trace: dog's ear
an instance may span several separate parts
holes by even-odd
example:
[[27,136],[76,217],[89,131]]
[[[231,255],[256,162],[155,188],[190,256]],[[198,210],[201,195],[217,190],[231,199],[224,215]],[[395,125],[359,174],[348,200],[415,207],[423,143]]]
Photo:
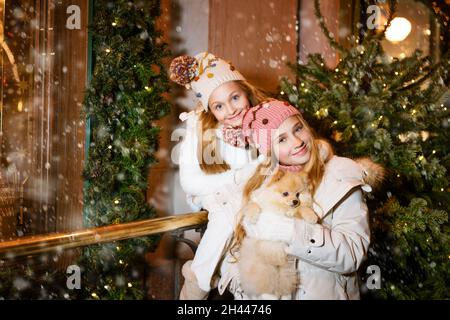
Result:
[[295,177],[296,185],[299,187],[300,191],[301,192],[310,190],[310,186],[308,177],[307,173],[303,172],[300,172],[295,175]]

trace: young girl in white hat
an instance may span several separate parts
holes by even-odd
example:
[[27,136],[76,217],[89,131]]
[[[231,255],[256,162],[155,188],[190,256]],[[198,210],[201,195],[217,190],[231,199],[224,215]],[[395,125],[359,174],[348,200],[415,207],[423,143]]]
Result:
[[[243,121],[243,131],[248,132],[251,140],[261,153],[266,155],[268,160],[274,159],[261,164],[249,180],[244,190],[244,202],[248,200],[251,194],[270,180],[272,176],[267,174],[273,165],[280,171],[293,173],[302,171],[307,173],[312,188],[313,208],[319,218],[318,224],[311,224],[301,220],[262,213],[255,225],[243,221],[237,226],[233,249],[236,253],[245,232],[247,236],[268,240],[286,242],[286,258],[295,256],[299,275],[299,286],[292,298],[297,299],[359,299],[359,287],[356,273],[367,252],[370,241],[368,211],[362,191],[370,192],[372,186],[380,182],[383,176],[383,168],[367,159],[354,160],[333,155],[331,148],[316,136],[296,108],[283,101],[272,100],[251,108],[245,115]],[[233,288],[233,293],[237,299],[248,298],[238,283]]]
[[181,56],[173,60],[170,67],[170,79],[193,91],[199,100],[199,106],[196,110],[180,115],[180,119],[186,122],[186,133],[180,147],[180,159],[179,164],[181,185],[187,195],[187,199],[194,210],[204,209],[208,211],[208,225],[199,245],[194,258],[183,266],[182,271],[185,280],[179,299],[206,299],[212,287],[219,285],[220,295],[224,292],[232,273],[228,264],[223,263],[235,224],[235,217],[241,206],[242,190],[247,180],[260,162],[251,151],[243,138],[241,129],[243,116],[247,109],[259,103],[266,98],[265,94],[248,83],[232,64],[207,52],[202,52],[194,57]]

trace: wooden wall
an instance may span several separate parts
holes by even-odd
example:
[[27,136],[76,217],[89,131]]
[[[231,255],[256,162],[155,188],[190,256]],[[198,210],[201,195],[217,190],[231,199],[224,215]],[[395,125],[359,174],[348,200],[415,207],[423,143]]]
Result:
[[245,1],[239,0],[210,0],[209,33],[209,51],[217,55],[233,62],[237,69],[253,84],[270,91],[275,92],[278,86],[280,76],[284,76],[290,73],[285,64],[289,61],[293,62],[297,61],[297,43],[298,39],[296,30],[297,12],[297,0],[270,1],[250,0]]

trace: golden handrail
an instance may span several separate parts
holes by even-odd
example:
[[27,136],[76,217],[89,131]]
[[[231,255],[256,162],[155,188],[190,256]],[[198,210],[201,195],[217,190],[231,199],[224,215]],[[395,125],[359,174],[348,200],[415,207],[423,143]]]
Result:
[[57,233],[35,236],[24,237],[9,241],[0,242],[0,257],[11,257],[27,255],[46,252],[54,250],[58,252],[65,249],[133,238],[156,234],[174,230],[185,227],[201,225],[207,222],[207,211],[199,211],[201,212],[191,213],[160,218],[137,221],[133,222],[80,230],[63,233]]

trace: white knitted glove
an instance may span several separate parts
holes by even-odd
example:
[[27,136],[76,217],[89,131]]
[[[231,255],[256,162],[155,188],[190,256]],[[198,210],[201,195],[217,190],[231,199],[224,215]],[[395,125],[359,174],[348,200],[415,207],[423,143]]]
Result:
[[234,180],[237,185],[243,184],[241,183],[246,183],[250,177],[254,174],[256,169],[258,165],[265,161],[265,159],[266,159],[264,155],[259,155],[257,159],[250,162],[243,167],[235,171],[235,173]]
[[244,218],[243,225],[245,230],[248,236],[263,240],[280,241],[290,243],[294,236],[295,226],[294,222],[294,218],[291,218],[277,214],[274,214],[266,212],[262,212],[259,216],[257,222],[253,224],[248,222]]

